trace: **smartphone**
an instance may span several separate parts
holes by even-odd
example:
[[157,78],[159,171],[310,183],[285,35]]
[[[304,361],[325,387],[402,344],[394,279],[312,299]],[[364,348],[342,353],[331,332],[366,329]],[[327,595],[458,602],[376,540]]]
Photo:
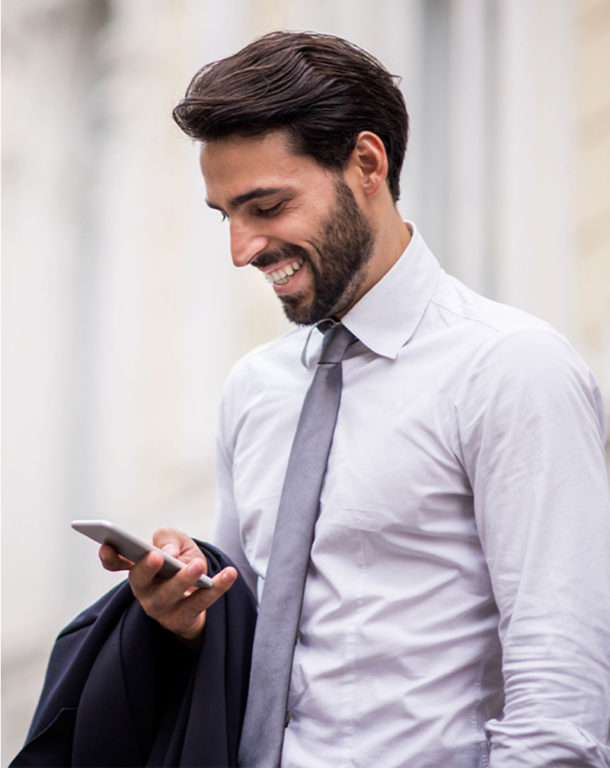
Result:
[[[116,525],[106,520],[76,520],[71,523],[72,528],[79,532],[100,543],[111,545],[121,555],[132,562],[135,563],[149,551],[157,551],[164,557],[164,563],[158,574],[161,578],[169,578],[186,565],[186,564],[155,546],[140,539]],[[210,589],[213,585],[213,580],[205,575],[201,575],[194,586]]]

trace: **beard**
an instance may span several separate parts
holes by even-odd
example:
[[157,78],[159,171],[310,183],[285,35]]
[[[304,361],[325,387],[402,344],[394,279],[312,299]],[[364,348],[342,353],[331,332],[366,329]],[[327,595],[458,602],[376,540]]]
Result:
[[319,236],[311,239],[311,247],[316,255],[316,259],[303,247],[290,244],[257,260],[268,264],[285,259],[303,259],[305,264],[309,265],[313,279],[313,298],[308,304],[302,292],[279,297],[286,317],[295,324],[310,325],[342,312],[350,306],[365,280],[366,267],[372,255],[374,239],[373,229],[361,211],[350,188],[342,178],[337,178],[335,185],[335,206],[323,224]]

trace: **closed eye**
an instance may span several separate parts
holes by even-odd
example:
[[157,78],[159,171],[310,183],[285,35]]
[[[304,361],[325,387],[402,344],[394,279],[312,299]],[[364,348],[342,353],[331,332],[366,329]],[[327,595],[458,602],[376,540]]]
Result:
[[269,218],[279,214],[282,210],[284,206],[284,202],[282,201],[272,206],[265,208],[257,207],[254,212],[256,216]]

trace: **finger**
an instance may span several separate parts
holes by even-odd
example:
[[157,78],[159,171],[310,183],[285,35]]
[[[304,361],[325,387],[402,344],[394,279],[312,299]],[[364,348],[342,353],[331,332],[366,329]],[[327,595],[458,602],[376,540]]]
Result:
[[172,631],[179,635],[183,640],[192,641],[200,640],[205,620],[205,612],[214,603],[234,584],[237,578],[237,571],[232,567],[227,567],[213,578],[214,586],[209,589],[202,588],[194,590],[190,595],[182,600],[179,608],[167,615],[166,620],[166,626]]
[[212,578],[214,586],[210,588],[200,588],[191,593],[184,601],[189,607],[195,615],[208,608],[220,597],[230,589],[237,579],[237,570],[233,567],[226,567]]
[[185,553],[189,553],[191,557],[197,555],[201,558],[201,554],[196,544],[186,533],[165,527],[157,530],[153,535],[153,542],[155,546],[162,549],[175,557],[183,557]]
[[237,579],[238,575],[236,568],[229,566],[222,570],[212,578],[214,585],[214,590],[218,589],[218,596],[223,594],[234,584]]
[[198,558],[192,560],[168,579],[161,581],[156,577],[163,563],[162,556],[157,552],[151,552],[143,558],[133,569],[130,575],[130,579],[134,593],[142,603],[146,603],[145,608],[151,615],[162,615],[174,609],[177,603],[196,589],[196,583],[200,576],[207,572],[207,563],[200,553]]
[[154,580],[154,574],[149,570],[149,578],[141,577],[144,569],[139,566],[132,571],[130,578],[134,592],[149,615],[159,618],[174,613],[181,613],[181,622],[188,623],[208,608],[223,594],[230,588],[237,578],[237,572],[234,567],[229,567],[218,573],[213,579],[214,586],[210,588],[196,588],[196,581],[204,572],[205,562],[201,558],[193,561],[171,578],[161,583]]
[[206,559],[197,545],[193,542],[184,549],[183,547],[178,553],[175,543],[171,542],[161,546],[162,550],[175,558],[180,560],[185,566],[194,561],[198,562],[200,567],[203,568],[202,574],[207,574],[208,568],[207,560]]
[[104,568],[110,571],[130,570],[134,563],[119,555],[113,547],[107,544],[102,544],[98,551],[99,558]]
[[198,549],[198,557],[192,560],[177,571],[171,578],[161,580],[157,578],[164,561],[162,556],[159,552],[151,551],[140,560],[132,569],[130,575],[131,586],[135,596],[142,602],[146,601],[146,611],[152,614],[162,614],[171,609],[173,605],[195,589],[197,580],[207,572],[207,562]]
[[158,586],[157,576],[163,565],[163,556],[158,552],[154,551],[150,551],[139,560],[131,569],[129,577],[133,592],[139,599]]

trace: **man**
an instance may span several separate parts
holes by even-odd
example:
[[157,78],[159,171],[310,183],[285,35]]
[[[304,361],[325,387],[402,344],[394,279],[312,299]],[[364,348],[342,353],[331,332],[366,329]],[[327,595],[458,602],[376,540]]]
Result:
[[[600,395],[587,369],[562,337],[540,320],[478,296],[442,271],[413,224],[404,224],[395,208],[409,125],[403,99],[388,72],[368,54],[342,40],[324,35],[275,33],[252,43],[234,56],[201,69],[173,114],[184,131],[199,141],[208,204],[228,220],[234,265],[257,267],[269,281],[296,329],[240,360],[228,379],[221,407],[218,446],[218,507],[213,537],[262,598],[282,486],[303,399],[313,377],[324,336],[314,326],[324,319],[339,320],[360,342],[343,360],[343,391],[319,505],[293,659],[281,765],[308,768],[336,765],[429,768],[610,765],[607,740],[610,714],[610,519],[603,453],[603,415]],[[195,648],[205,628],[206,609],[235,582],[236,570],[230,566],[215,576],[212,591],[191,589],[206,566],[195,543],[185,535],[165,528],[155,534],[154,542],[190,564],[166,583],[156,579],[161,557],[151,553],[130,570],[131,587],[147,613]],[[109,547],[99,552],[108,569],[127,567]]]

